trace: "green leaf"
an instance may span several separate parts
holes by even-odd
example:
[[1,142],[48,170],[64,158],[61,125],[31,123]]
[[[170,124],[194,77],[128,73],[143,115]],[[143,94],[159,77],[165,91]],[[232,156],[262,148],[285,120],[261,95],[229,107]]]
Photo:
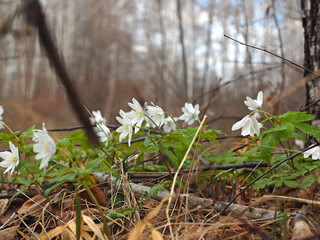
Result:
[[259,138],[261,139],[265,137],[265,136],[276,132],[283,131],[287,130],[287,126],[285,125],[276,125],[276,126],[267,130],[261,134],[260,134]]
[[107,214],[105,215],[110,219],[115,219],[124,217],[129,214],[134,212],[137,209],[133,208],[129,208],[131,209],[115,210],[109,210]]
[[24,132],[23,131],[19,137],[24,138],[28,137],[32,138],[33,136],[33,131],[35,128],[35,126],[33,126],[29,128]]
[[135,172],[147,172],[145,171],[150,172],[166,172],[168,171],[166,167],[162,165],[150,165],[144,166],[144,167],[140,165],[141,166],[133,167],[131,168],[130,171]]
[[8,142],[14,138],[16,134],[9,135],[4,133],[0,132],[0,137],[1,141],[7,141]]
[[56,143],[58,147],[65,148],[69,148],[71,144],[71,142],[68,138],[64,138],[60,140]]
[[300,186],[299,183],[295,182],[297,181],[290,180],[286,180],[282,182],[289,187],[294,188],[298,188]]
[[313,115],[309,114],[305,112],[288,112],[284,114],[278,117],[281,117],[279,118],[286,122],[297,123],[309,121],[314,119],[316,117]]
[[86,163],[85,168],[88,169],[93,169],[99,167],[101,162],[105,160],[105,158],[98,158],[91,160]]
[[142,150],[141,153],[153,153],[159,151],[160,148],[159,145],[151,145],[153,146],[149,146]]
[[165,158],[167,160],[171,162],[176,168],[178,167],[180,162],[182,159],[179,160],[175,154],[170,151],[166,149],[161,149],[160,152]]
[[47,199],[49,195],[50,195],[51,191],[63,184],[66,182],[64,180],[63,182],[59,182],[48,188],[44,191],[44,195]]
[[303,188],[308,187],[314,183],[315,180],[316,182],[316,177],[314,175],[310,175],[304,179],[304,181],[300,184],[300,188]]
[[264,138],[265,136],[270,134],[272,133],[276,133],[278,134],[273,136],[276,136],[278,140],[282,141],[286,141],[291,137],[292,137],[294,130],[294,126],[293,124],[289,122],[286,122],[280,125],[277,125],[274,127],[267,130],[260,135],[260,139]]
[[264,178],[259,180],[253,184],[252,188],[256,190],[258,189],[262,189],[265,188],[266,185],[270,185],[270,179],[268,178]]
[[225,134],[221,131],[214,129],[210,129],[206,131],[203,134],[203,138],[205,138],[209,140],[209,141],[213,141],[215,143],[219,146],[220,146],[219,142],[216,140],[217,136],[217,134],[227,135]]
[[270,163],[271,157],[274,150],[277,144],[277,140],[275,136],[275,134],[269,134],[263,138],[261,142],[260,148],[261,158],[266,161],[264,162]]
[[188,146],[184,144],[179,143],[177,144],[176,144],[173,150],[175,154],[178,159],[182,160],[185,155],[188,148]]
[[237,162],[234,156],[235,155],[234,151],[230,150],[226,152],[218,155],[215,155],[208,157],[208,160],[213,164],[229,164]]
[[303,123],[294,123],[294,127],[295,127],[304,133],[314,137],[316,138],[320,138],[320,132],[317,127],[313,126],[309,124]]
[[279,131],[278,136],[279,140],[283,141],[287,141],[291,136],[292,138],[292,136],[294,129],[294,125],[291,123],[287,122],[281,125],[286,127],[285,128],[285,129],[281,131]]

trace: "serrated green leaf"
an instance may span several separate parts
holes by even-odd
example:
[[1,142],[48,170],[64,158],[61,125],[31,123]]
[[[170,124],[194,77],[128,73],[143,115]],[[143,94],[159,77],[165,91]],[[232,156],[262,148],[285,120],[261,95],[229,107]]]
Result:
[[320,138],[320,132],[317,127],[313,126],[309,124],[303,123],[294,123],[294,127],[295,127],[304,133],[314,137],[316,138]]
[[86,163],[85,168],[87,169],[91,169],[99,167],[101,162],[105,160],[104,158],[98,158],[91,160]]
[[68,150],[71,144],[71,141],[67,138],[64,138],[60,140],[56,143],[57,146],[63,148],[68,148]]
[[28,128],[26,131],[22,132],[20,136],[18,137],[24,138],[29,137],[33,137],[33,131],[35,128],[35,126],[31,126],[33,127]]
[[272,153],[274,150],[277,144],[277,140],[275,134],[268,134],[262,139],[260,147],[261,158],[266,162],[269,164],[271,159]]
[[282,182],[289,187],[294,188],[298,188],[300,186],[299,183],[295,182],[297,181],[290,180],[286,180]]
[[305,177],[303,182],[300,184],[300,188],[303,188],[308,187],[314,183],[315,180],[316,182],[316,177],[314,175],[310,175],[306,177]]
[[280,116],[279,116],[282,120],[287,122],[296,123],[304,122],[312,120],[316,117],[315,116],[307,113],[305,112],[288,112],[284,114]]
[[160,148],[159,145],[154,145],[147,147],[140,152],[142,153],[153,153],[159,151]]
[[15,133],[11,135],[10,133],[10,135],[2,132],[0,132],[0,137],[1,141],[8,142],[14,138],[18,132]]
[[267,130],[261,134],[260,134],[259,138],[261,139],[265,137],[267,135],[271,134],[275,132],[283,131],[287,129],[287,126],[285,125],[276,125],[276,126]]
[[188,146],[184,144],[179,144],[181,143],[175,145],[173,150],[175,154],[178,159],[183,159],[183,158],[185,155],[188,148]]
[[294,129],[294,125],[291,123],[287,122],[281,125],[286,127],[285,128],[285,129],[281,131],[278,132],[278,137],[280,141],[287,141],[291,136],[292,138],[292,136]]
[[211,163],[216,164],[226,164],[235,163],[236,160],[235,159],[234,155],[235,155],[234,151],[230,150],[226,152],[218,155],[214,155],[207,158]]
[[133,167],[129,170],[131,171],[138,172],[143,172],[141,171],[146,172],[146,171],[149,172],[166,172],[167,170],[167,168],[165,166],[161,165],[148,165],[143,167],[140,165],[141,166]]
[[160,152],[165,158],[167,160],[173,164],[176,168],[179,166],[180,162],[182,159],[178,159],[176,155],[175,157],[175,154],[170,151],[166,149],[162,148],[160,151]]
[[261,179],[254,183],[252,187],[256,190],[265,188],[265,186],[270,185],[270,179],[268,178],[265,178]]

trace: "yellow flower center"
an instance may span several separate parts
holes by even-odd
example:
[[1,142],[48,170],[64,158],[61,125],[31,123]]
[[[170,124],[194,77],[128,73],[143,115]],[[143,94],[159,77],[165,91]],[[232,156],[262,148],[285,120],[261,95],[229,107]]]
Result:
[[19,159],[15,156],[17,155],[11,154],[10,158],[8,160],[10,163],[15,164],[18,160]]

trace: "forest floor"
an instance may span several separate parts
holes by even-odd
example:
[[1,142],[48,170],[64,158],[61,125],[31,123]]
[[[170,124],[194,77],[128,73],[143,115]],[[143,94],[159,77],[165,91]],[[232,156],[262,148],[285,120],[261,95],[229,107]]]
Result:
[[[307,188],[297,188],[269,186],[262,190],[247,189],[225,210],[226,205],[246,186],[245,178],[240,180],[228,179],[221,181],[214,180],[213,172],[207,171],[204,179],[200,168],[198,172],[181,174],[178,179],[183,187],[168,199],[169,188],[163,190],[154,195],[147,196],[155,185],[163,183],[167,180],[172,180],[170,173],[155,176],[149,175],[142,176],[135,173],[129,173],[123,174],[117,183],[111,181],[108,175],[100,174],[94,174],[95,182],[91,187],[92,191],[108,220],[111,239],[296,239],[320,239],[320,205],[319,184],[315,183]],[[43,191],[39,186],[33,185],[25,189],[23,185],[3,183],[0,195],[0,240],[5,239],[76,239],[76,204],[75,183],[68,183],[57,187],[48,198],[44,198]],[[80,190],[79,195],[81,202],[81,239],[108,239],[108,234],[104,230],[97,206],[93,203],[86,190]],[[7,102],[5,115],[6,119],[19,129],[30,121],[40,125],[39,119],[43,119],[50,110],[41,108],[41,104],[33,103],[30,111],[26,111],[24,105],[15,103],[10,106]],[[48,117],[48,125],[53,126],[60,119],[59,127],[77,123],[69,112],[66,120],[66,116],[56,116],[54,120]],[[247,150],[243,148],[238,154],[242,154]],[[18,195],[14,196],[18,190],[24,190]],[[20,111],[24,116],[17,117]],[[117,201],[113,202],[116,195]]]

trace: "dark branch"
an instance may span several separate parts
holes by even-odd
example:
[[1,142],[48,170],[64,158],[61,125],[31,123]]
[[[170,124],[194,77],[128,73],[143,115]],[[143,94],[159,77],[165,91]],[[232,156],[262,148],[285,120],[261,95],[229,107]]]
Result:
[[89,139],[93,145],[98,146],[99,142],[98,138],[94,131],[89,119],[89,114],[85,110],[75,89],[73,86],[72,81],[67,71],[63,59],[59,55],[58,50],[49,31],[46,21],[46,17],[38,1],[39,0],[35,0],[25,9],[26,19],[27,23],[31,24],[37,28],[40,41],[47,54],[49,60],[53,66],[58,76],[66,89],[68,98],[80,122],[83,124]]

